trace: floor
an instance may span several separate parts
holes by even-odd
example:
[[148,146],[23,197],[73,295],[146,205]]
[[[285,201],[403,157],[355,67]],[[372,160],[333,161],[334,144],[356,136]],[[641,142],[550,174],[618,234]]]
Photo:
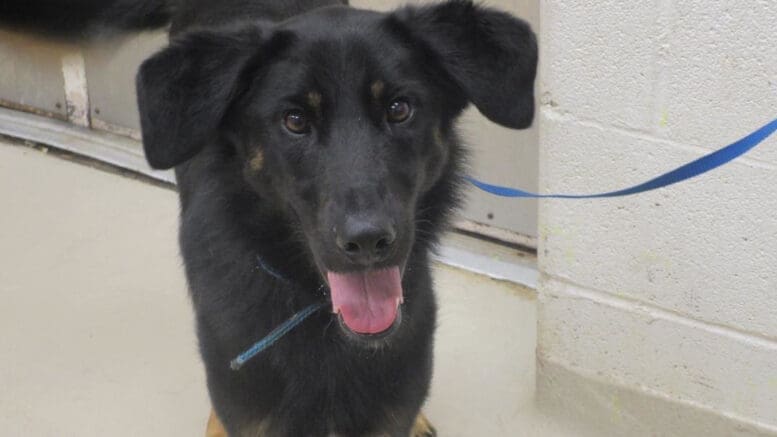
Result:
[[[76,162],[19,144],[0,141],[0,334],[0,436],[202,436],[209,409],[202,368],[197,355],[191,313],[176,244],[177,199],[173,190]],[[518,286],[439,264],[436,271],[440,309],[433,388],[425,411],[442,436],[573,436],[534,408],[535,336],[536,313],[533,292]]]

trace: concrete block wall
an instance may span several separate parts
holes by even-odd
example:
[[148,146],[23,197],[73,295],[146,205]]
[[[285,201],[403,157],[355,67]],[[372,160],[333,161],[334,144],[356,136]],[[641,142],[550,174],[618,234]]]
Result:
[[[589,422],[597,435],[777,435],[777,138],[772,138],[744,158],[690,182],[647,194],[620,199],[579,201],[543,201],[540,206],[539,255],[542,278],[539,291],[538,390],[546,409]],[[607,1],[543,0],[541,6],[540,188],[545,192],[601,192],[641,182],[740,138],[777,116],[777,0],[734,2],[697,0]]]

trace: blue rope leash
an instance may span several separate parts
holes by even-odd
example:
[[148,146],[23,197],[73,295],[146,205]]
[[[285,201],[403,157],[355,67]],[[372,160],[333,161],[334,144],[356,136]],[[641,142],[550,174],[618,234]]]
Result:
[[264,260],[261,256],[257,256],[258,266],[267,273],[276,279],[280,280],[284,282],[288,282],[283,275],[269,265]]
[[[246,363],[257,355],[270,347],[284,336],[303,322],[307,318],[327,305],[327,301],[321,301],[306,307],[293,315],[283,323],[274,329],[268,334],[249,348],[240,354],[230,362],[230,369],[237,371]],[[257,256],[258,267],[274,278],[286,283],[290,282],[283,275],[269,265],[261,256]],[[316,291],[324,292],[326,286],[322,285]]]
[[266,336],[238,356],[230,362],[230,368],[235,371],[240,369],[245,363],[257,355],[271,346],[290,331],[294,329],[308,317],[327,305],[327,303],[322,301],[308,306],[295,314],[290,318],[273,330]]
[[471,177],[465,177],[468,181],[478,188],[488,193],[503,197],[520,198],[539,198],[582,199],[606,198],[632,195],[672,185],[710,171],[727,163],[746,153],[763,141],[777,130],[777,118],[756,131],[736,142],[641,184],[619,190],[595,194],[537,194],[518,189],[490,184],[483,182]]

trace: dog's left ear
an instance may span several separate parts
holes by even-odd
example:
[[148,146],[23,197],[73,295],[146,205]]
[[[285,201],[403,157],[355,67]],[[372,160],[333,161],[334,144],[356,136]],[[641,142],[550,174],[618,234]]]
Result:
[[451,0],[440,4],[421,7],[407,7],[397,11],[389,17],[389,22],[415,44],[420,44],[426,55],[433,58],[450,77],[470,101],[490,120],[507,127],[521,129],[531,126],[534,113],[534,82],[537,64],[537,45],[536,38],[528,23],[500,11],[474,5],[471,1]]

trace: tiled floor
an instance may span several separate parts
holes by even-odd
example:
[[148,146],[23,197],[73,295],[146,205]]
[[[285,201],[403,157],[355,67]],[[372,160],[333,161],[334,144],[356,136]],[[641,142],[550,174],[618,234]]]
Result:
[[[171,190],[45,154],[27,147],[0,142],[0,375],[0,436],[201,436],[209,409],[202,370],[196,351],[191,314],[176,245],[177,198]],[[438,266],[436,278],[441,307],[432,394],[425,411],[443,436],[573,436],[539,414],[533,405],[536,305],[531,291],[446,266]]]

